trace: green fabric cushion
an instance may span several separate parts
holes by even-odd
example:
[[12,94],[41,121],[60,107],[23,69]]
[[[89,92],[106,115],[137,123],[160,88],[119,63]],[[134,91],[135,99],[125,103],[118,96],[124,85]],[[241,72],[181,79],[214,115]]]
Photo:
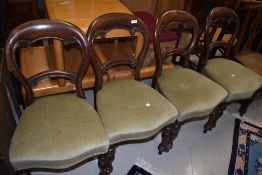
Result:
[[9,153],[11,163],[16,170],[20,170],[30,168],[49,168],[54,169],[67,168],[83,160],[96,155],[106,153],[108,149],[109,145],[106,133],[96,112],[90,104],[85,100],[69,94],[67,95],[58,95],[40,98],[31,105],[25,109],[19,122],[11,142]]
[[217,105],[224,101],[227,95],[227,93],[223,88],[207,78],[196,72],[191,70],[191,69],[175,67],[175,68],[164,70],[159,78],[157,83],[160,92],[173,103],[181,114],[178,118],[178,121],[182,121],[194,117],[201,117],[210,114],[214,109]]
[[110,144],[128,140],[134,140],[147,138],[154,135],[161,129],[165,126],[172,123],[176,120],[177,116],[177,110],[171,103],[155,90],[141,82],[135,80],[129,79],[125,79],[123,80],[118,80],[105,84],[101,90],[97,94],[97,110],[99,115],[108,134],[108,137]]
[[235,100],[246,99],[252,96],[254,92],[262,86],[262,77],[256,73],[244,66],[236,62],[226,59],[220,58],[218,58],[209,60],[204,69],[204,72],[207,76],[208,77],[216,82],[227,90],[229,94],[226,100],[228,102]]

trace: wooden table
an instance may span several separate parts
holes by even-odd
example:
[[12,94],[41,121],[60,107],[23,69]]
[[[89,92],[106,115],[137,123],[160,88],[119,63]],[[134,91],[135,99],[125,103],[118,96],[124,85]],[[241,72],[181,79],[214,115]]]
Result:
[[[53,45],[47,45],[28,48],[24,48],[20,50],[20,67],[22,72],[27,78],[32,76],[41,71],[57,69],[65,69],[72,72],[75,72],[80,64],[81,54],[79,50],[75,48],[64,46],[59,41],[55,41]],[[46,0],[47,9],[50,18],[66,20],[77,25],[85,32],[86,32],[88,26],[92,20],[87,16],[93,14],[87,10],[85,11],[82,9],[91,8],[90,4],[87,6],[87,2],[91,3],[91,0],[73,0],[69,1],[63,0]],[[96,50],[98,50],[102,60],[108,58],[120,58],[134,56],[134,43],[128,40],[120,40],[116,49],[114,44],[107,42],[100,42],[96,46]],[[48,78],[40,81],[33,88],[34,96],[37,97],[73,91],[75,86],[68,80],[62,81],[62,85],[57,83],[57,79]],[[116,0],[96,0],[97,2],[95,5],[98,9],[97,16],[109,12],[121,12],[132,13]],[[132,72],[126,69],[115,69],[111,72],[104,76],[103,82],[108,82],[113,80],[127,78],[132,76]],[[94,87],[95,76],[92,68],[90,66],[82,82],[82,87],[86,89]],[[154,62],[148,61],[145,60],[141,72],[141,78],[149,78],[153,75],[155,68]],[[130,36],[129,32],[121,30],[109,33],[108,37],[123,37]],[[118,8],[113,8],[113,6],[108,6],[104,8],[98,7],[102,5],[101,1],[108,4],[113,3],[118,4]],[[137,45],[135,53],[138,53],[139,49],[141,49],[141,38],[138,34],[137,39]],[[171,63],[163,66],[163,70],[174,66]],[[64,2],[71,2],[76,5],[65,6]],[[151,48],[148,55],[153,55],[153,49]],[[22,90],[22,97],[26,96],[24,90]],[[106,11],[105,8],[110,9],[110,11]],[[67,10],[68,14],[62,12]],[[56,59],[54,63],[54,55]]]
[[[67,21],[74,24],[80,28],[84,32],[86,32],[89,26],[94,19],[101,15],[108,13],[118,12],[132,14],[122,3],[117,0],[45,0],[46,9],[48,14],[49,18],[52,19]],[[55,56],[55,60],[56,68],[63,70],[65,65],[64,61],[63,50],[63,44],[59,40],[55,40],[54,43]],[[130,36],[130,32],[123,30],[115,30],[107,34],[107,38],[111,38],[124,37]],[[143,38],[139,35],[137,37],[137,44],[135,52],[135,56],[141,49],[141,43],[143,42]],[[60,87],[65,85],[65,81],[60,79],[59,83]]]
[[[235,51],[238,52],[240,51],[241,44],[242,44],[245,33],[248,32],[248,27],[251,29],[249,29],[250,31],[254,30],[253,28],[257,26],[249,26],[248,23],[250,19],[252,11],[257,8],[257,9],[260,8],[261,10],[262,6],[262,2],[261,1],[251,0],[241,0],[238,5],[239,5],[240,10],[246,10],[244,17],[244,18],[241,22],[241,27],[239,35],[239,40],[236,46]],[[255,36],[250,33],[250,36],[246,42],[245,46],[243,47],[248,47],[246,46],[252,44],[252,42]],[[257,23],[261,22],[261,18],[256,20]],[[251,40],[251,44],[250,42]]]

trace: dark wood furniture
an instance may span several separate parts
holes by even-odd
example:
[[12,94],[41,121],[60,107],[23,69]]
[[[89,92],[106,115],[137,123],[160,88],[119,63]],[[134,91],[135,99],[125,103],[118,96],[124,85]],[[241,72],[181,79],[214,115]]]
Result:
[[[245,50],[249,49],[250,50],[253,43],[254,37],[258,36],[259,32],[261,32],[261,13],[262,3],[261,1],[253,0],[236,0],[236,3],[234,7],[233,5],[233,9],[237,11],[242,17],[243,15],[241,22],[241,26],[239,34],[238,41],[235,48],[235,52],[240,52],[241,50]],[[258,49],[258,50],[262,47],[261,44],[261,40],[256,43],[257,47],[256,46],[254,50]]]
[[14,89],[13,83],[11,80],[11,78],[7,69],[6,62],[3,55],[3,49],[0,49],[0,165],[1,175],[14,175],[15,173],[12,167],[9,162],[9,147],[11,140],[13,134],[16,126],[16,120],[20,117],[21,113],[17,100],[17,96],[15,96],[16,92]]
[[[99,165],[105,170],[104,174],[109,174],[113,169],[112,165],[115,155],[115,150],[120,144],[138,142],[150,139],[156,135],[157,133],[162,131],[162,140],[161,147],[159,147],[159,152],[163,152],[166,147],[167,137],[170,132],[170,124],[175,120],[177,113],[175,107],[156,91],[150,87],[139,81],[141,78],[140,71],[149,47],[148,34],[148,30],[143,21],[133,15],[118,13],[112,13],[103,15],[94,20],[87,31],[87,39],[90,44],[89,51],[90,57],[93,62],[95,72],[96,80],[94,89],[96,102],[96,108],[99,115],[107,132],[110,145],[109,152],[99,157]],[[138,32],[143,38],[142,48],[137,58],[133,56],[129,57],[112,58],[101,61],[95,47],[95,39],[100,38],[105,38],[107,34],[116,29],[127,30],[133,37]],[[135,80],[131,79],[119,80],[114,81],[104,84],[102,78],[110,69],[124,66],[130,69]]]
[[241,14],[239,15],[244,14],[243,20],[241,24],[241,28],[236,46],[235,46],[233,55],[237,61],[251,69],[256,72],[262,76],[262,41],[261,37],[262,33],[262,2],[260,1],[241,1],[239,6],[238,11]]
[[25,22],[36,19],[39,19],[37,3],[37,0],[7,0],[8,15],[10,20],[11,20],[11,28],[13,28]]
[[[94,108],[84,99],[85,95],[82,88],[82,81],[86,71],[89,67],[90,63],[88,56],[86,39],[82,31],[72,24],[60,21],[40,20],[36,20],[17,26],[9,35],[5,49],[5,55],[9,70],[22,85],[26,93],[26,107],[16,128],[9,150],[9,156],[11,164],[18,173],[23,172],[29,174],[34,170],[51,170],[55,171],[60,170],[68,171],[92,157],[97,155],[106,153],[108,149],[108,141],[104,129]],[[81,52],[81,57],[79,67],[75,72],[54,69],[42,71],[29,77],[24,77],[15,60],[18,49],[25,47],[28,48],[35,42],[47,38],[58,39],[66,45],[71,45],[76,46]],[[47,78],[59,78],[69,79],[71,83],[75,85],[77,98],[74,94],[62,94],[44,97],[36,100],[32,88],[37,82]]]
[[200,32],[202,35],[203,29],[205,25],[206,18],[211,10],[213,8],[217,6],[223,6],[225,5],[224,0],[185,0],[184,10],[190,13],[196,17],[198,21],[200,29]]
[[[223,114],[223,102],[228,93],[221,87],[204,76],[189,68],[189,58],[197,41],[199,29],[196,18],[187,12],[183,11],[170,10],[162,14],[157,21],[156,30],[154,38],[154,46],[156,58],[156,72],[153,81],[153,87],[157,88],[166,98],[170,100],[172,104],[176,106],[181,115],[176,120],[172,125],[172,129],[167,146],[165,151],[168,151],[172,148],[174,139],[176,138],[182,125],[188,122],[202,119],[209,118],[208,122],[204,126],[204,133],[215,127],[216,124],[213,119],[220,116]],[[185,46],[175,45],[168,50],[162,52],[160,44],[159,37],[161,31],[166,28],[176,24],[181,33],[187,32],[190,38]],[[178,66],[168,70],[162,70],[162,65],[171,54],[173,64],[179,63],[183,67]],[[177,63],[177,57],[179,60]]]
[[[260,93],[262,89],[261,80],[261,76],[247,68],[234,61],[230,53],[234,42],[238,34],[240,27],[240,23],[238,15],[231,9],[224,7],[215,7],[210,13],[207,19],[206,25],[204,33],[204,52],[203,56],[200,61],[199,67],[199,71],[204,73],[206,75],[211,79],[219,84],[227,90],[229,94],[227,98],[225,99],[224,108],[228,105],[232,103],[240,103],[240,107],[239,112],[241,116],[245,114],[248,107],[256,97]],[[211,37],[210,33],[215,31],[217,26],[222,27],[222,36],[228,32],[230,32],[231,36],[229,40],[225,41],[218,39],[214,41]],[[224,51],[224,55],[220,56],[220,58],[213,58],[211,54],[213,50],[219,48],[220,48]]]
[[5,1],[1,1],[0,4],[0,25],[1,23],[0,28],[0,47],[4,47],[5,42],[5,38],[7,37],[9,31],[10,25],[10,21],[7,19],[9,19],[7,15],[7,6]]
[[168,10],[173,9],[179,10],[183,10],[184,6],[185,0],[148,0],[144,1],[138,0],[118,0],[122,3],[131,11],[133,12],[138,11],[143,11],[149,13],[153,16],[157,18],[160,14]]
[[0,30],[0,47],[4,47],[5,41],[7,37],[9,32],[16,26],[25,22],[35,19],[39,19],[38,11],[38,7],[37,0],[1,0],[0,5],[0,25],[1,23]]

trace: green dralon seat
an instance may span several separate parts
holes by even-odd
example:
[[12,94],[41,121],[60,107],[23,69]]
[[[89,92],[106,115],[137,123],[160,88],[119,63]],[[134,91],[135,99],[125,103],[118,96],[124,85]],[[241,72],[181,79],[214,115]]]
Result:
[[96,112],[92,106],[85,100],[72,95],[53,95],[55,96],[44,97],[36,100],[33,104],[26,108],[22,115],[14,134],[10,147],[10,161],[15,169],[18,170],[33,168],[37,167],[42,168],[58,169],[67,168],[81,161],[93,156],[106,153],[109,145],[106,133]]
[[234,61],[221,58],[216,58],[208,61],[207,65],[204,68],[204,74],[205,74],[211,79],[216,82],[227,90],[229,94],[226,100],[228,102],[236,100],[246,99],[252,97],[255,91],[262,87],[262,77],[248,68]]
[[172,123],[176,120],[178,114],[176,109],[173,105],[154,89],[144,84],[131,79],[127,79],[123,80],[118,80],[105,84],[101,90],[97,94],[97,110],[107,132],[110,144],[114,144],[120,142],[128,140],[135,140],[148,138],[154,135],[159,131],[165,126]]
[[225,89],[215,83],[202,75],[197,73],[191,69],[183,68],[179,68],[175,67],[175,68],[164,70],[161,75],[158,79],[157,83],[159,91],[168,99],[174,104],[180,113],[180,116],[176,119],[180,122],[184,120],[189,119],[193,117],[199,117],[208,115],[214,110],[217,105],[224,101],[228,94]]

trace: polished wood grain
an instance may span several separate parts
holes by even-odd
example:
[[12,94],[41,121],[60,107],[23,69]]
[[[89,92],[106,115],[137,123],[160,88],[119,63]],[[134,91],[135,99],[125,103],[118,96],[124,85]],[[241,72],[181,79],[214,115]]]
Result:
[[[104,14],[117,12],[118,13],[123,13],[132,14],[132,12],[128,9],[121,3],[117,0],[101,0],[97,1],[91,0],[46,0],[45,3],[49,19],[57,19],[70,22],[74,24],[80,28],[83,32],[86,32],[89,26],[94,19]],[[108,34],[107,37],[116,37],[131,36],[125,31],[121,31],[117,30],[113,32]]]
[[144,11],[148,12],[152,15],[154,16],[155,14],[158,3],[158,0],[149,0],[143,1],[141,4],[141,0],[120,0],[120,2],[126,6],[129,10],[133,12],[138,11]]
[[[132,14],[122,3],[117,0],[101,0],[97,1],[91,0],[46,0],[45,3],[47,12],[50,19],[57,19],[70,22],[74,24],[80,28],[84,32],[86,32],[91,22],[99,16],[104,14],[117,12],[118,13],[123,13]],[[64,66],[63,47],[59,44],[55,44],[55,53],[56,55],[55,60],[57,68],[63,68]],[[123,37],[130,36],[130,34],[124,30],[114,30],[113,32],[109,32],[106,37],[110,38]],[[137,43],[137,49],[134,54],[137,54],[141,48],[140,42],[142,37],[138,36]],[[65,86],[65,81],[61,80],[59,82],[59,86]]]
[[158,3],[156,8],[155,17],[158,17],[163,13],[168,10],[184,10],[184,8],[185,0],[158,0]]

